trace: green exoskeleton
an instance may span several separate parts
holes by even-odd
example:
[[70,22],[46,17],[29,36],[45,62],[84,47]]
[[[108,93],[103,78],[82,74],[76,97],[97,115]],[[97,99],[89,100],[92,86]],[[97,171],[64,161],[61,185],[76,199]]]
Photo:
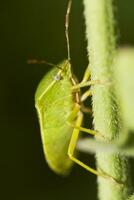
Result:
[[96,135],[96,131],[88,129],[81,127],[83,119],[83,102],[91,93],[89,88],[84,94],[80,95],[80,88],[82,87],[89,86],[93,83],[89,80],[90,76],[89,66],[86,70],[82,80],[78,85],[71,70],[70,54],[69,39],[68,33],[69,19],[70,8],[71,9],[72,0],[69,0],[67,8],[65,23],[65,32],[67,44],[68,59],[63,60],[62,62],[52,68],[43,78],[39,84],[35,96],[35,105],[37,110],[41,132],[41,136],[42,140],[45,157],[48,164],[50,168],[54,171],[59,174],[66,174],[70,169],[72,165],[73,161],[86,169],[94,174],[99,175],[105,178],[109,178],[110,176],[94,169],[93,169],[82,162],[77,158],[77,153],[75,153],[75,149],[80,131],[90,133],[88,134]]

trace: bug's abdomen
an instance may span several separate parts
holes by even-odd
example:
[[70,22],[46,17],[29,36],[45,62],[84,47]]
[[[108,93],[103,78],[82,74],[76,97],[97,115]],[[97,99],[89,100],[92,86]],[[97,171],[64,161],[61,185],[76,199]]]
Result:
[[73,101],[72,100],[69,95],[65,97],[57,100],[50,105],[48,109],[47,105],[43,115],[44,117],[44,121],[43,134],[42,134],[44,138],[43,140],[44,142],[43,146],[46,159],[49,165],[55,172],[63,174],[67,173],[70,168],[72,164],[72,162],[69,158],[67,154],[70,140],[72,133],[72,128],[67,122],[68,117],[70,114],[73,108],[72,103],[69,101]]
[[72,128],[65,124],[65,125],[57,129],[58,128],[52,128],[44,130],[44,142],[43,146],[46,159],[51,169],[52,169],[57,173],[61,174],[65,174],[69,171],[72,164],[72,162],[69,158],[67,152],[68,152],[68,148],[72,132]]

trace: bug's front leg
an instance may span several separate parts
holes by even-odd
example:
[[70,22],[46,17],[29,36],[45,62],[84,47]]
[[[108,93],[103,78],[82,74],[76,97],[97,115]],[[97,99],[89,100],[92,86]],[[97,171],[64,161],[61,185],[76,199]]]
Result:
[[91,75],[91,73],[89,69],[89,64],[85,71],[83,78],[81,82],[73,86],[72,87],[73,92],[74,91],[78,90],[83,87],[85,87],[93,85],[107,85],[111,84],[111,81],[109,80],[98,80],[100,79],[94,80],[89,80],[89,79]]
[[82,80],[81,83],[87,82],[88,81],[90,76],[91,76],[91,73],[89,69],[89,64],[86,69]]

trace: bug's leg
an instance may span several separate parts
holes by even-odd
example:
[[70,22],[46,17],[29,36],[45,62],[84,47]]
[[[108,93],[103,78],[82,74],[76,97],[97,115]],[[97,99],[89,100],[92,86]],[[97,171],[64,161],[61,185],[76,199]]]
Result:
[[86,90],[82,95],[81,98],[81,102],[85,101],[86,99],[92,95],[92,93],[91,89]]
[[[79,89],[80,87],[85,87],[85,85],[87,82],[89,82],[88,80],[89,80],[89,78],[91,74],[89,69],[89,64],[88,67],[86,69],[82,81],[79,84],[77,84],[72,87],[72,90],[76,90]],[[89,86],[89,83],[88,86]],[[90,81],[91,82],[91,81]],[[87,85],[86,85],[87,86]]]
[[69,125],[73,127],[73,128],[83,132],[87,133],[91,135],[95,136],[99,135],[97,136],[103,137],[100,133],[91,129],[85,128],[84,127],[72,124]]
[[96,136],[100,138],[100,137],[103,138],[105,137],[99,132],[88,128],[86,128],[81,126],[81,124],[77,125],[77,123],[75,124],[68,122],[69,125],[75,129],[76,129],[80,132],[81,131],[87,133],[91,135]]
[[89,89],[83,93],[81,97],[81,109],[83,113],[87,113],[92,114],[92,110],[88,107],[86,107],[83,103],[86,99],[92,95],[92,93],[91,89]]
[[70,126],[72,123],[72,121],[76,119],[77,115],[80,110],[80,105],[76,103],[73,110],[72,111],[67,120],[67,122]]
[[[70,115],[69,116],[67,120],[67,123],[72,127],[75,129],[77,129],[77,130],[85,132],[91,134],[89,135],[94,135],[94,136],[96,135],[101,136],[101,134],[96,131],[86,128],[82,127],[81,126],[83,118],[83,115],[81,111],[80,112],[80,108],[79,104],[76,103],[74,108]],[[77,116],[77,120],[76,121],[80,119],[81,119],[81,123],[77,124],[79,123],[77,121],[74,125],[72,122],[75,118],[76,119]]]
[[103,81],[105,80],[89,80],[91,81],[84,82],[80,82],[80,83],[73,86],[72,85],[72,90],[75,90],[73,91],[80,89],[80,88],[89,86],[94,85],[107,85],[111,84],[111,82],[107,80]]
[[72,90],[75,90],[80,89],[80,88],[89,86],[99,84],[106,85],[104,84],[108,84],[111,82],[108,80],[89,80],[90,76],[91,76],[91,72],[89,68],[90,68],[90,66],[89,64],[85,71],[82,81],[78,84],[74,85],[72,88]]
[[91,74],[89,68],[89,64],[88,67],[86,69],[82,80],[81,83],[86,82],[88,81]]
[[84,114],[85,113],[92,115],[92,109],[88,107],[83,104],[81,104],[81,110]]
[[[74,128],[72,136],[70,142],[68,150],[68,155],[72,161],[73,161],[87,170],[94,174],[98,176],[100,176],[107,179],[111,180],[116,183],[118,183],[114,178],[107,174],[103,172],[99,171],[96,170],[85,164],[81,161],[74,157],[75,148],[77,143],[78,138],[80,130],[81,129]],[[80,127],[83,119],[83,115],[80,111],[77,119],[76,122],[76,127]]]

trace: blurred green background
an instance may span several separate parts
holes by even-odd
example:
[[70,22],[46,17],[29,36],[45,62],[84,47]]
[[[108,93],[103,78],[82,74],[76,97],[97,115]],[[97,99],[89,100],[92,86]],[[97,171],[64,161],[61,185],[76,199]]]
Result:
[[[44,59],[53,63],[57,63],[66,57],[66,47],[64,31],[64,19],[66,10],[67,0],[48,0],[11,0],[0,1],[0,34],[1,38],[0,47],[1,77],[0,81],[1,101],[1,126],[0,130],[1,136],[0,149],[0,187],[1,199],[28,200],[51,200],[68,199],[72,200],[89,199],[96,199],[96,177],[75,165],[69,177],[64,178],[57,176],[48,167],[44,159],[42,148],[38,123],[34,105],[34,95],[37,85],[42,77],[51,67],[44,65],[29,65],[25,62],[31,58]],[[84,21],[82,0],[73,0],[73,4],[70,22],[70,34],[71,54],[74,73],[81,79],[85,68],[87,64],[87,58]],[[118,10],[117,14],[118,24],[120,30],[118,42],[119,45],[134,45],[134,0],[117,0],[117,6]],[[82,159],[91,161],[91,166],[95,166],[93,156],[86,155],[82,155]]]

